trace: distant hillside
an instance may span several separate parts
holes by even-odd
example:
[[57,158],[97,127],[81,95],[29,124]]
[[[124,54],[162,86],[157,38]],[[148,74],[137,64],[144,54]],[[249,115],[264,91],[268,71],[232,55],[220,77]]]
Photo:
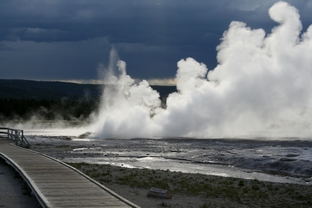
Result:
[[151,87],[155,90],[160,94],[160,97],[167,97],[170,93],[175,92],[177,91],[176,86],[164,86],[152,85]]
[[[0,98],[26,99],[35,99],[39,100],[44,99],[53,99],[58,100],[66,97],[67,99],[77,100],[83,98],[87,98],[97,100],[101,94],[102,90],[101,85],[85,84],[80,84],[60,82],[40,81],[18,80],[8,80],[0,79]],[[161,97],[165,97],[172,92],[176,91],[176,86],[152,86],[152,88],[158,91]]]
[[4,98],[27,99],[60,99],[66,97],[70,99],[77,99],[81,98],[86,95],[91,97],[98,98],[101,90],[99,85],[86,85],[88,84],[83,85],[71,83],[57,82],[39,81],[17,80],[0,80],[0,98]]

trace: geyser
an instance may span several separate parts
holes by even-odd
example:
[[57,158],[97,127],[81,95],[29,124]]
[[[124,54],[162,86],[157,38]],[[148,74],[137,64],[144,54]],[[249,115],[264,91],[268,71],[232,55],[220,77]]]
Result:
[[218,65],[215,69],[208,71],[207,67],[191,58],[179,61],[176,79],[178,92],[170,94],[167,99],[167,109],[161,109],[158,93],[151,88],[145,80],[135,85],[133,79],[126,74],[126,64],[118,59],[116,51],[112,50],[110,64],[105,73],[104,83],[109,87],[105,87],[101,103],[101,107],[90,128],[99,138],[112,137],[128,138],[133,137],[206,137],[276,136],[283,137],[306,137],[312,135],[312,25],[305,32],[301,33],[302,27],[297,9],[284,2],[278,2],[269,9],[270,18],[280,24],[267,35],[263,29],[251,29],[241,22],[232,22],[229,27],[224,33],[221,43],[217,48]]

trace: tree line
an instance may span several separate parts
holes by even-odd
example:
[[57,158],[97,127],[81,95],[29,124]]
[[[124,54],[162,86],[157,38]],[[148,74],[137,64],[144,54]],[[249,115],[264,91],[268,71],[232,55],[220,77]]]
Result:
[[40,119],[45,120],[60,120],[58,119],[68,120],[68,121],[77,119],[82,120],[87,119],[93,111],[94,112],[97,108],[97,102],[94,100],[78,100],[62,99],[58,100],[50,99],[43,99],[39,100],[35,99],[14,99],[0,98],[0,121],[13,120],[17,119],[22,120],[28,120],[35,116]]

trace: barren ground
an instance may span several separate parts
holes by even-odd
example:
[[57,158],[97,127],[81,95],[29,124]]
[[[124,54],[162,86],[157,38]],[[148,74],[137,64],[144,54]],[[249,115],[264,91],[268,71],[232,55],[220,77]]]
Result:
[[[154,208],[161,207],[198,208],[213,207],[312,207],[312,186],[293,183],[277,183],[257,180],[255,179],[251,180],[239,178],[225,177],[202,174],[198,174],[184,173],[177,171],[141,168],[130,168],[101,164],[77,163],[69,163],[73,166],[122,196],[127,199],[142,207]],[[65,138],[60,138],[58,142],[46,140],[33,143],[31,149],[44,153],[62,160],[69,158],[81,157],[86,160],[91,157],[106,157],[97,152],[98,148],[95,143],[90,143],[86,149],[82,142],[78,145]],[[155,187],[169,190],[172,195],[172,199],[164,199],[146,196],[150,187]],[[107,154],[113,147],[115,152],[119,147],[108,145],[108,140],[107,143],[103,142],[101,151],[106,151],[107,157],[112,158],[121,156],[125,149],[120,150],[118,154],[113,155]],[[78,153],[72,150],[77,148],[88,152],[82,152]],[[138,146],[131,146],[129,152]],[[304,173],[309,173],[307,168]],[[135,145],[142,145],[141,142]]]

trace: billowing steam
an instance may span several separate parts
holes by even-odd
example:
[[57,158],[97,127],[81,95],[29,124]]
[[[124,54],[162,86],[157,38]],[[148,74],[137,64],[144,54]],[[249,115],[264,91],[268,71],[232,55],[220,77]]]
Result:
[[136,84],[126,73],[126,63],[119,60],[114,49],[111,54],[111,63],[106,72],[104,80],[106,84],[111,84],[104,91],[100,111],[93,124],[90,128],[101,138],[108,137],[120,137],[124,138],[137,137],[168,137],[175,136],[198,137],[227,137],[250,136],[311,136],[312,130],[312,25],[305,32],[301,33],[302,27],[297,9],[284,2],[278,2],[270,8],[269,13],[270,17],[280,24],[267,35],[263,29],[251,29],[241,22],[232,22],[223,36],[221,44],[217,47],[218,53],[217,58],[219,63],[215,69],[208,71],[207,67],[191,58],[179,61],[176,79],[178,92],[169,95],[166,110],[160,107],[160,101],[158,93],[151,88],[146,81]]

